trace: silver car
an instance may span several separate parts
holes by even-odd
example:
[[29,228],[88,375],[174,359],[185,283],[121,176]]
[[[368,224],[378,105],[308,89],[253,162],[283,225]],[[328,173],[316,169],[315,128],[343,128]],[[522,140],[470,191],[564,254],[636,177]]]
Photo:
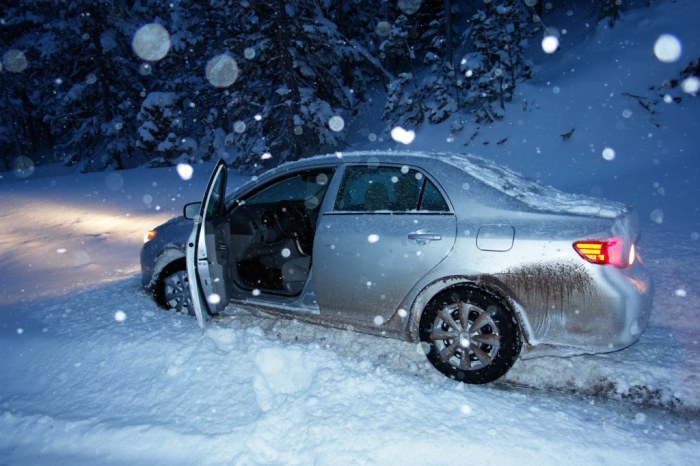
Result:
[[231,302],[237,306],[323,325],[420,342],[430,363],[447,376],[466,383],[487,383],[504,375],[520,356],[561,355],[616,351],[637,341],[647,324],[651,308],[652,288],[650,278],[636,250],[639,228],[636,213],[622,204],[566,193],[539,184],[484,159],[469,155],[401,152],[363,152],[320,156],[282,165],[258,177],[226,196],[227,167],[223,161],[216,165],[202,202],[185,205],[184,215],[153,229],[141,253],[142,281],[161,305],[195,314],[202,328]]

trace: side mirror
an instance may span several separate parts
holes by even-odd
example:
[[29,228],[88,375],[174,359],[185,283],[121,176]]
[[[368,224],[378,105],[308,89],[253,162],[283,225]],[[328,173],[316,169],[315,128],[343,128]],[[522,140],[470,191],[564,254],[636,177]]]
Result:
[[192,202],[194,203],[189,203],[184,206],[183,210],[183,214],[185,218],[193,220],[197,219],[199,217],[202,203],[200,202]]

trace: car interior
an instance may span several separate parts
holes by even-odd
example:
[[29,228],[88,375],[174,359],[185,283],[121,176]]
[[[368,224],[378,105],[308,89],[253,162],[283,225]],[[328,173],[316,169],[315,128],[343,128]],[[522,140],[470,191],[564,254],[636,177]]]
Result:
[[242,289],[291,296],[301,293],[310,272],[314,236],[321,203],[332,174],[330,170],[297,173],[265,187],[233,205],[227,216],[230,227],[230,255],[231,275],[235,284]]

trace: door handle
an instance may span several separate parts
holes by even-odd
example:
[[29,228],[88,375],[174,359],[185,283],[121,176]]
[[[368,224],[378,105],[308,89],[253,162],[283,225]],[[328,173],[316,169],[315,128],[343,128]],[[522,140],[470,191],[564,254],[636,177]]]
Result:
[[431,232],[427,230],[420,230],[408,234],[407,237],[410,240],[412,240],[419,244],[426,244],[431,241],[438,241],[442,239],[441,235]]

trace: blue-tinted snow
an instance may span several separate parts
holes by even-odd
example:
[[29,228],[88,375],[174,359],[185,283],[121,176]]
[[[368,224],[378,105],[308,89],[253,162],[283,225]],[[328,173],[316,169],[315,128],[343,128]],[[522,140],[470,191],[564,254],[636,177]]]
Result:
[[[640,253],[654,276],[656,290],[650,325],[638,343],[623,351],[604,355],[519,360],[501,385],[470,387],[452,382],[433,371],[413,344],[257,317],[236,310],[202,335],[192,317],[162,312],[139,287],[138,253],[144,232],[181,211],[182,204],[199,198],[212,166],[196,165],[192,179],[184,181],[174,169],[135,170],[112,174],[72,175],[65,166],[50,174],[47,167],[0,174],[1,223],[0,231],[0,464],[33,464],[445,464],[445,445],[465,445],[465,460],[487,464],[700,464],[700,322],[696,316],[700,299],[700,222],[697,206],[699,180],[697,99],[687,95],[681,104],[660,104],[652,116],[625,93],[650,96],[649,88],[677,75],[700,50],[696,23],[700,3],[693,0],[661,1],[627,12],[614,29],[593,25],[584,29],[578,10],[561,18],[560,52],[542,58],[551,62],[521,89],[520,114],[510,112],[502,124],[482,129],[466,150],[484,155],[557,188],[634,203],[645,216]],[[449,141],[451,121],[443,127],[421,127],[409,149],[448,151],[454,143],[464,152],[463,135]],[[652,49],[660,34],[678,36],[684,51],[679,62],[661,63]],[[364,128],[368,149],[383,149],[381,125]],[[606,147],[615,149],[615,158],[607,161],[601,154]],[[609,405],[604,398],[630,399]],[[567,142],[558,135],[576,130]]]

